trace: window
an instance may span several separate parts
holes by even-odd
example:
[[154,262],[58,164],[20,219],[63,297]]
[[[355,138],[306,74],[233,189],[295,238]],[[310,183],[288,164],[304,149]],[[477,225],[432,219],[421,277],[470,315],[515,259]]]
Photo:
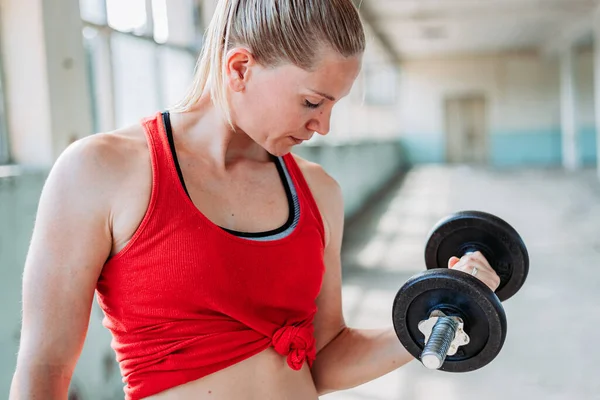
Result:
[[161,106],[157,86],[157,75],[155,58],[156,54],[156,45],[150,41],[123,34],[112,34],[111,40],[114,86],[114,96],[117,126],[120,126],[132,122],[135,118],[153,110],[157,110]]
[[147,11],[147,4],[146,0],[129,0],[125,1],[119,0],[106,0],[106,6],[107,22],[110,27],[121,32],[129,32],[141,35],[148,33],[151,29],[151,17]]
[[194,0],[80,0],[81,16],[84,22],[83,40],[87,53],[95,132],[105,131],[137,122],[143,117],[172,105],[181,99],[192,81],[196,60],[200,51],[202,27],[198,24],[199,4]]
[[106,9],[105,5],[104,0],[80,0],[80,9],[81,15],[84,21],[86,21],[97,24],[102,25],[106,24]]

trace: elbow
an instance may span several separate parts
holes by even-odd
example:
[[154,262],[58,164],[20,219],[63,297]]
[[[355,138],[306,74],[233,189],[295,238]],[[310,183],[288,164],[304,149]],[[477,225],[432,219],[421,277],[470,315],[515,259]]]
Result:
[[314,374],[313,378],[316,391],[318,396],[322,396],[341,390],[341,388],[335,387],[338,385],[332,385],[331,382],[327,382],[327,381],[322,379],[318,379]]
[[315,386],[318,396],[323,396],[338,391],[351,389],[356,386],[347,381],[345,381],[340,377],[338,377],[332,374],[327,374],[329,375],[323,378],[327,379],[314,379]]
[[35,362],[30,362],[21,359],[18,363],[11,383],[9,395],[9,400],[17,400],[35,398],[46,398],[53,399],[66,398],[68,393],[71,380],[72,372],[69,368],[49,365],[41,365]]
[[353,386],[347,377],[349,372],[344,364],[346,363],[344,356],[347,352],[343,350],[345,340],[351,333],[351,329],[343,325],[340,330],[318,353],[311,372],[314,384],[318,395],[321,396],[337,391],[349,389]]

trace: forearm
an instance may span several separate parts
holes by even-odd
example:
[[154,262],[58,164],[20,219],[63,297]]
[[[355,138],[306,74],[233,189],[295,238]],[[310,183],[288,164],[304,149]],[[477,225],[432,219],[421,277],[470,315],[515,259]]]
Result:
[[13,377],[9,396],[9,400],[35,400],[39,399],[50,400],[66,400],[68,396],[68,391],[72,375],[61,368],[38,366],[29,366],[19,365]]
[[341,333],[319,352],[312,369],[312,374],[318,391],[320,395],[335,391],[348,389],[376,379],[414,360],[413,356],[404,349],[392,328],[371,330],[345,328]]

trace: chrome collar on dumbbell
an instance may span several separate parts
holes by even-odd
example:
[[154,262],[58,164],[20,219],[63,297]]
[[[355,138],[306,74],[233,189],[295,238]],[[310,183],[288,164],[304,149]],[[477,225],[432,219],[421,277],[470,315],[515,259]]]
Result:
[[420,358],[424,366],[430,369],[438,369],[444,362],[447,355],[455,355],[459,347],[469,343],[470,339],[464,330],[464,323],[461,318],[453,316],[448,316],[441,311],[435,310],[430,315],[429,319],[418,322],[418,329],[425,335],[425,346]]

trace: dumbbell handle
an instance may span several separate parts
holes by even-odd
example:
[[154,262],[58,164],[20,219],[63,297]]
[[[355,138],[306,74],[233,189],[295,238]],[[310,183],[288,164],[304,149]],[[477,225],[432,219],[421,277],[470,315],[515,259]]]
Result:
[[446,358],[449,349],[455,337],[459,324],[454,318],[448,317],[440,317],[434,326],[431,334],[421,354],[421,361],[426,368],[433,369],[439,369],[443,364]]
[[[440,317],[432,329],[431,334],[421,354],[420,358],[423,365],[429,369],[439,369],[444,363],[451,345],[455,338],[459,324],[454,318],[446,317]],[[481,250],[478,249],[473,246],[470,246],[465,249],[463,256],[471,254]]]

